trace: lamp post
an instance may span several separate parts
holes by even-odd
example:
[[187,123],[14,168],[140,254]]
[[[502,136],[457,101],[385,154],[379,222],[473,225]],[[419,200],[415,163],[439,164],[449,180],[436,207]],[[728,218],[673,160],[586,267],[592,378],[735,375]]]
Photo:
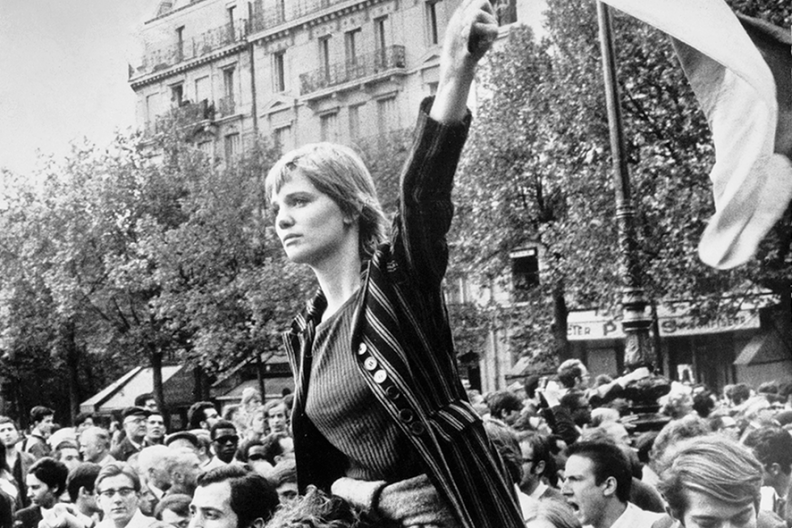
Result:
[[610,7],[597,0],[597,10],[605,90],[609,124],[614,184],[616,200],[616,217],[618,224],[619,250],[619,264],[622,286],[623,329],[625,334],[625,348],[624,363],[626,367],[654,363],[650,348],[649,330],[652,321],[646,314],[647,302],[642,284],[642,273],[640,263],[637,257],[634,219],[635,214],[632,202],[630,180],[625,153],[625,145],[616,73],[615,58],[612,31],[612,17]]

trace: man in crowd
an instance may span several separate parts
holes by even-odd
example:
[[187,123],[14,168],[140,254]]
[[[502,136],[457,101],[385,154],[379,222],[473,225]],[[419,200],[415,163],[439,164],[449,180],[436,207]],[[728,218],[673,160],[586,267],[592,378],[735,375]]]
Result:
[[126,461],[133,455],[137,453],[145,446],[146,426],[146,420],[150,412],[140,407],[129,407],[124,410],[123,415],[123,426],[125,434],[125,438],[110,453],[119,461]]
[[144,478],[145,484],[152,496],[150,503],[150,511],[153,513],[157,503],[161,500],[165,493],[171,487],[171,481],[167,469],[175,452],[166,446],[158,445],[143,447],[138,455],[137,462],[139,474]]
[[202,401],[193,404],[188,411],[188,421],[190,429],[202,429],[209,430],[219,418],[219,415],[212,402]]
[[30,454],[20,450],[20,437],[19,430],[15,422],[7,416],[0,416],[0,440],[4,444],[6,451],[6,462],[13,475],[19,490],[20,503],[24,507],[28,507],[30,503],[27,497],[26,480],[26,476],[29,469],[35,461],[35,458]]
[[64,491],[68,474],[67,466],[49,457],[43,457],[30,467],[26,477],[26,484],[28,497],[32,505],[16,512],[14,516],[14,528],[38,528],[38,524],[44,517],[44,513],[52,509],[58,501],[59,497]]
[[165,524],[172,528],[188,528],[190,520],[190,513],[189,509],[191,500],[191,496],[183,494],[170,494],[163,498],[158,504],[154,513],[155,518]]
[[229,465],[202,473],[198,480],[198,485],[190,506],[191,518],[189,528],[263,528],[276,509],[279,503],[277,494],[266,480],[258,474],[247,471],[238,465]]
[[642,510],[629,501],[632,479],[630,464],[620,449],[614,444],[607,442],[589,442],[583,441],[575,444],[569,448],[565,471],[565,481],[561,490],[567,502],[583,525],[589,525],[593,528],[632,528],[649,526],[663,515]]
[[214,456],[203,468],[205,471],[231,463],[237,450],[239,439],[235,426],[231,422],[224,420],[219,420],[211,427],[210,434]]
[[513,426],[519,417],[523,407],[523,402],[513,392],[506,390],[498,391],[489,396],[486,402],[490,412],[490,417],[494,419],[499,420],[509,426]]
[[145,393],[136,397],[134,401],[134,406],[143,408],[153,414],[155,413],[159,413],[159,408],[156,400],[153,394],[149,393]]
[[283,400],[272,400],[265,405],[263,411],[267,418],[269,433],[284,433],[289,434],[289,411],[286,404]]
[[551,451],[550,439],[546,435],[533,431],[526,431],[517,434],[521,452],[522,478],[519,486],[522,492],[536,500],[549,498],[563,501],[565,497],[556,489],[546,484],[545,479],[553,483],[556,479],[556,463]]
[[66,465],[67,469],[70,471],[81,463],[80,453],[77,445],[72,439],[66,439],[59,442],[52,453],[52,457]]
[[30,412],[30,419],[32,426],[30,433],[24,442],[22,450],[31,454],[37,459],[47,456],[51,453],[51,448],[47,440],[51,434],[54,423],[54,410],[43,406],[34,406]]
[[171,485],[167,491],[166,496],[173,494],[180,494],[192,496],[197,485],[197,479],[202,470],[200,460],[193,450],[186,449],[174,450],[173,456],[168,458],[166,468]]
[[145,444],[151,446],[163,444],[166,433],[164,420],[162,414],[158,412],[151,412],[148,417],[146,423],[146,427]]
[[275,488],[280,504],[288,504],[292,502],[297,498],[299,494],[297,478],[296,461],[292,458],[288,458],[277,463],[269,480],[274,484]]
[[787,430],[776,426],[764,426],[754,430],[744,439],[744,444],[749,447],[763,466],[763,478],[762,499],[760,505],[760,510],[772,511],[782,519],[786,520],[788,516],[787,500],[792,482],[792,437]]
[[100,465],[88,462],[83,462],[69,472],[66,482],[66,488],[71,502],[75,507],[79,513],[94,520],[94,524],[100,520],[101,509],[98,504],[95,489],[95,481],[101,469]]
[[110,445],[111,441],[109,432],[101,427],[93,426],[83,431],[78,438],[79,449],[84,461],[91,462],[104,466],[117,460],[110,453]]
[[104,514],[103,519],[96,528],[146,528],[157,522],[155,518],[146,516],[141,512],[139,507],[141,484],[138,476],[128,464],[120,462],[112,462],[102,468],[95,482],[95,489],[99,496],[99,504]]

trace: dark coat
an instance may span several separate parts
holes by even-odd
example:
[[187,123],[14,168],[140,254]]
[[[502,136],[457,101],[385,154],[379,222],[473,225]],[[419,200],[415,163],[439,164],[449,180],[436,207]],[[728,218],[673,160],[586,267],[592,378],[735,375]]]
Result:
[[[423,103],[413,148],[403,171],[400,209],[389,241],[380,246],[368,264],[362,294],[353,318],[350,351],[356,357],[360,374],[384,410],[407,437],[422,460],[426,473],[460,522],[465,528],[506,528],[523,526],[514,486],[486,435],[480,418],[467,399],[458,375],[454,348],[441,287],[449,256],[445,237],[452,219],[451,189],[459,155],[466,138],[469,118],[464,125],[444,126],[427,118],[431,100]],[[325,439],[304,413],[311,366],[310,346],[326,302],[321,292],[309,304],[307,311],[294,320],[291,331],[283,335],[286,349],[297,382],[292,419],[300,489],[312,484],[328,491],[333,481],[344,475],[347,459]]]

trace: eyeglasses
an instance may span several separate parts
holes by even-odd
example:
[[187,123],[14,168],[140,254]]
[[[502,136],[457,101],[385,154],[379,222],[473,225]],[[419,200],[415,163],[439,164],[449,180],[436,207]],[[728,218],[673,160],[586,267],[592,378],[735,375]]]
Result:
[[534,461],[534,459],[532,458],[522,458],[522,462],[523,464],[528,463],[530,463]]
[[109,489],[98,492],[100,493],[98,494],[106,498],[112,498],[116,494],[120,495],[122,498],[126,498],[132,495],[136,491],[132,488],[124,487],[123,488],[113,489]]
[[266,459],[266,457],[262,454],[252,454],[248,456],[248,460],[251,461],[261,461]]
[[237,443],[239,439],[240,438],[236,435],[231,435],[227,436],[217,437],[214,441],[220,444],[231,443]]

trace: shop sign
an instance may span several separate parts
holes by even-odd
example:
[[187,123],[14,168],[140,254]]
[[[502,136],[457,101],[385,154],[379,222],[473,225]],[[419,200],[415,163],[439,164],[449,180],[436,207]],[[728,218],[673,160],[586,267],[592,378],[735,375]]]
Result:
[[[683,312],[672,314],[666,310],[659,310],[659,328],[661,337],[713,334],[741,330],[761,328],[758,314],[747,310],[740,311],[730,316],[723,316],[705,323],[700,323]],[[620,339],[624,338],[621,323],[618,319],[597,314],[593,311],[571,312],[568,317],[568,341],[582,341]]]

